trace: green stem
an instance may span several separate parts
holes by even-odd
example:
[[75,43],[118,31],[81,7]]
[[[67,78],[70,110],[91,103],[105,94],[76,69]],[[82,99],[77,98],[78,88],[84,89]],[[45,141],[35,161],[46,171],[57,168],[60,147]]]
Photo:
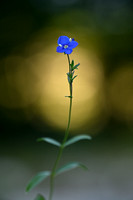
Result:
[[[69,130],[70,126],[71,118],[72,102],[72,83],[73,82],[69,83],[70,95],[70,100],[69,111],[68,122],[64,137],[63,141],[57,155],[57,157],[54,164],[51,174],[50,179],[50,189],[49,196],[49,200],[52,200],[54,187],[54,179],[57,166],[61,158],[63,152],[65,141],[66,143],[69,134]],[[71,68],[69,55],[67,54],[68,61],[69,65],[69,73],[72,73]]]
[[[65,134],[65,136],[63,142],[63,146],[66,141],[68,137],[69,133],[69,129],[70,125],[71,117],[72,103],[72,83],[73,82],[69,83],[70,95],[70,101],[69,112],[68,123],[67,128]],[[67,54],[68,61],[69,65],[69,73],[72,73],[71,68],[69,55]]]

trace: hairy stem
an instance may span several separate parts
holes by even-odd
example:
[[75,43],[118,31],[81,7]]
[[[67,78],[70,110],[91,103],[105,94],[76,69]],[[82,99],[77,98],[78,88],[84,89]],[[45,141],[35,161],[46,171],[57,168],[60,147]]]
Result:
[[[63,141],[57,155],[57,157],[54,164],[51,174],[50,179],[50,189],[49,196],[49,200],[52,200],[54,188],[54,180],[57,166],[61,158],[63,152],[65,141],[66,143],[69,134],[69,130],[70,126],[71,118],[72,102],[72,83],[73,82],[69,83],[70,97],[69,111],[68,122],[64,137]],[[68,61],[69,65],[69,73],[72,73],[71,68],[69,55],[67,54]]]

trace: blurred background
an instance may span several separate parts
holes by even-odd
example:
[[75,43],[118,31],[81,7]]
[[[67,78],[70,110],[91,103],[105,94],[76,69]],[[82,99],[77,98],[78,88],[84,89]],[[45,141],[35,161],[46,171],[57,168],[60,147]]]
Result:
[[35,142],[37,138],[47,136],[62,141],[67,123],[69,103],[69,99],[64,97],[69,94],[69,89],[66,74],[68,71],[67,57],[63,54],[56,53],[57,42],[58,36],[65,35],[75,39],[79,44],[70,56],[76,63],[80,63],[80,67],[76,72],[78,75],[74,82],[74,93],[70,136],[81,134],[88,134],[92,136],[92,141],[83,141],[67,148],[62,159],[61,164],[71,161],[78,161],[82,162],[88,166],[89,171],[85,172],[79,169],[61,176],[57,178],[54,200],[82,200],[133,200],[133,194],[133,122],[133,31],[133,0],[58,0],[26,0],[14,1],[5,0],[0,2],[0,139],[0,200],[30,200],[34,199],[37,193],[44,193],[48,197],[49,184],[48,180],[29,193],[25,194],[25,187],[28,182],[37,172],[51,169],[58,149],[48,144]]

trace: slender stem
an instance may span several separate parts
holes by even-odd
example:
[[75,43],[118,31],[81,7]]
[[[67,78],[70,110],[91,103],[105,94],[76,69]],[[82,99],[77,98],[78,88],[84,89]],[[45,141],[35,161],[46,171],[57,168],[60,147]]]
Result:
[[[65,143],[68,137],[69,133],[69,129],[70,125],[71,117],[72,103],[72,83],[73,82],[69,83],[70,95],[70,101],[69,112],[68,123],[67,128],[65,134],[64,140],[63,141],[63,145]],[[71,74],[72,73],[71,68],[69,55],[67,54],[68,61],[69,65],[69,73]]]
[[[70,95],[70,100],[69,111],[68,122],[64,137],[63,141],[58,152],[57,157],[54,164],[51,174],[50,179],[50,189],[49,196],[49,200],[52,200],[54,187],[54,179],[57,166],[61,158],[63,152],[64,146],[65,143],[68,137],[69,133],[70,124],[71,120],[71,116],[72,104],[72,83],[73,82],[69,83]],[[67,54],[68,61],[69,65],[69,73],[72,73],[71,68],[69,55]]]

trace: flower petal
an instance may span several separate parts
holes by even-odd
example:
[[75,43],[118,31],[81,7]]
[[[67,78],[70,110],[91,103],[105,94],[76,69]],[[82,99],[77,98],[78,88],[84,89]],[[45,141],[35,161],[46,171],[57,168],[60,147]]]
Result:
[[65,48],[65,54],[71,54],[73,50],[71,48],[67,48],[66,50]]
[[72,40],[68,45],[70,48],[75,48],[78,44],[78,42]]
[[63,45],[67,45],[69,42],[69,38],[66,36],[60,36],[58,39],[58,46],[59,44]]
[[58,46],[56,50],[58,53],[62,53],[66,50],[62,47]]

